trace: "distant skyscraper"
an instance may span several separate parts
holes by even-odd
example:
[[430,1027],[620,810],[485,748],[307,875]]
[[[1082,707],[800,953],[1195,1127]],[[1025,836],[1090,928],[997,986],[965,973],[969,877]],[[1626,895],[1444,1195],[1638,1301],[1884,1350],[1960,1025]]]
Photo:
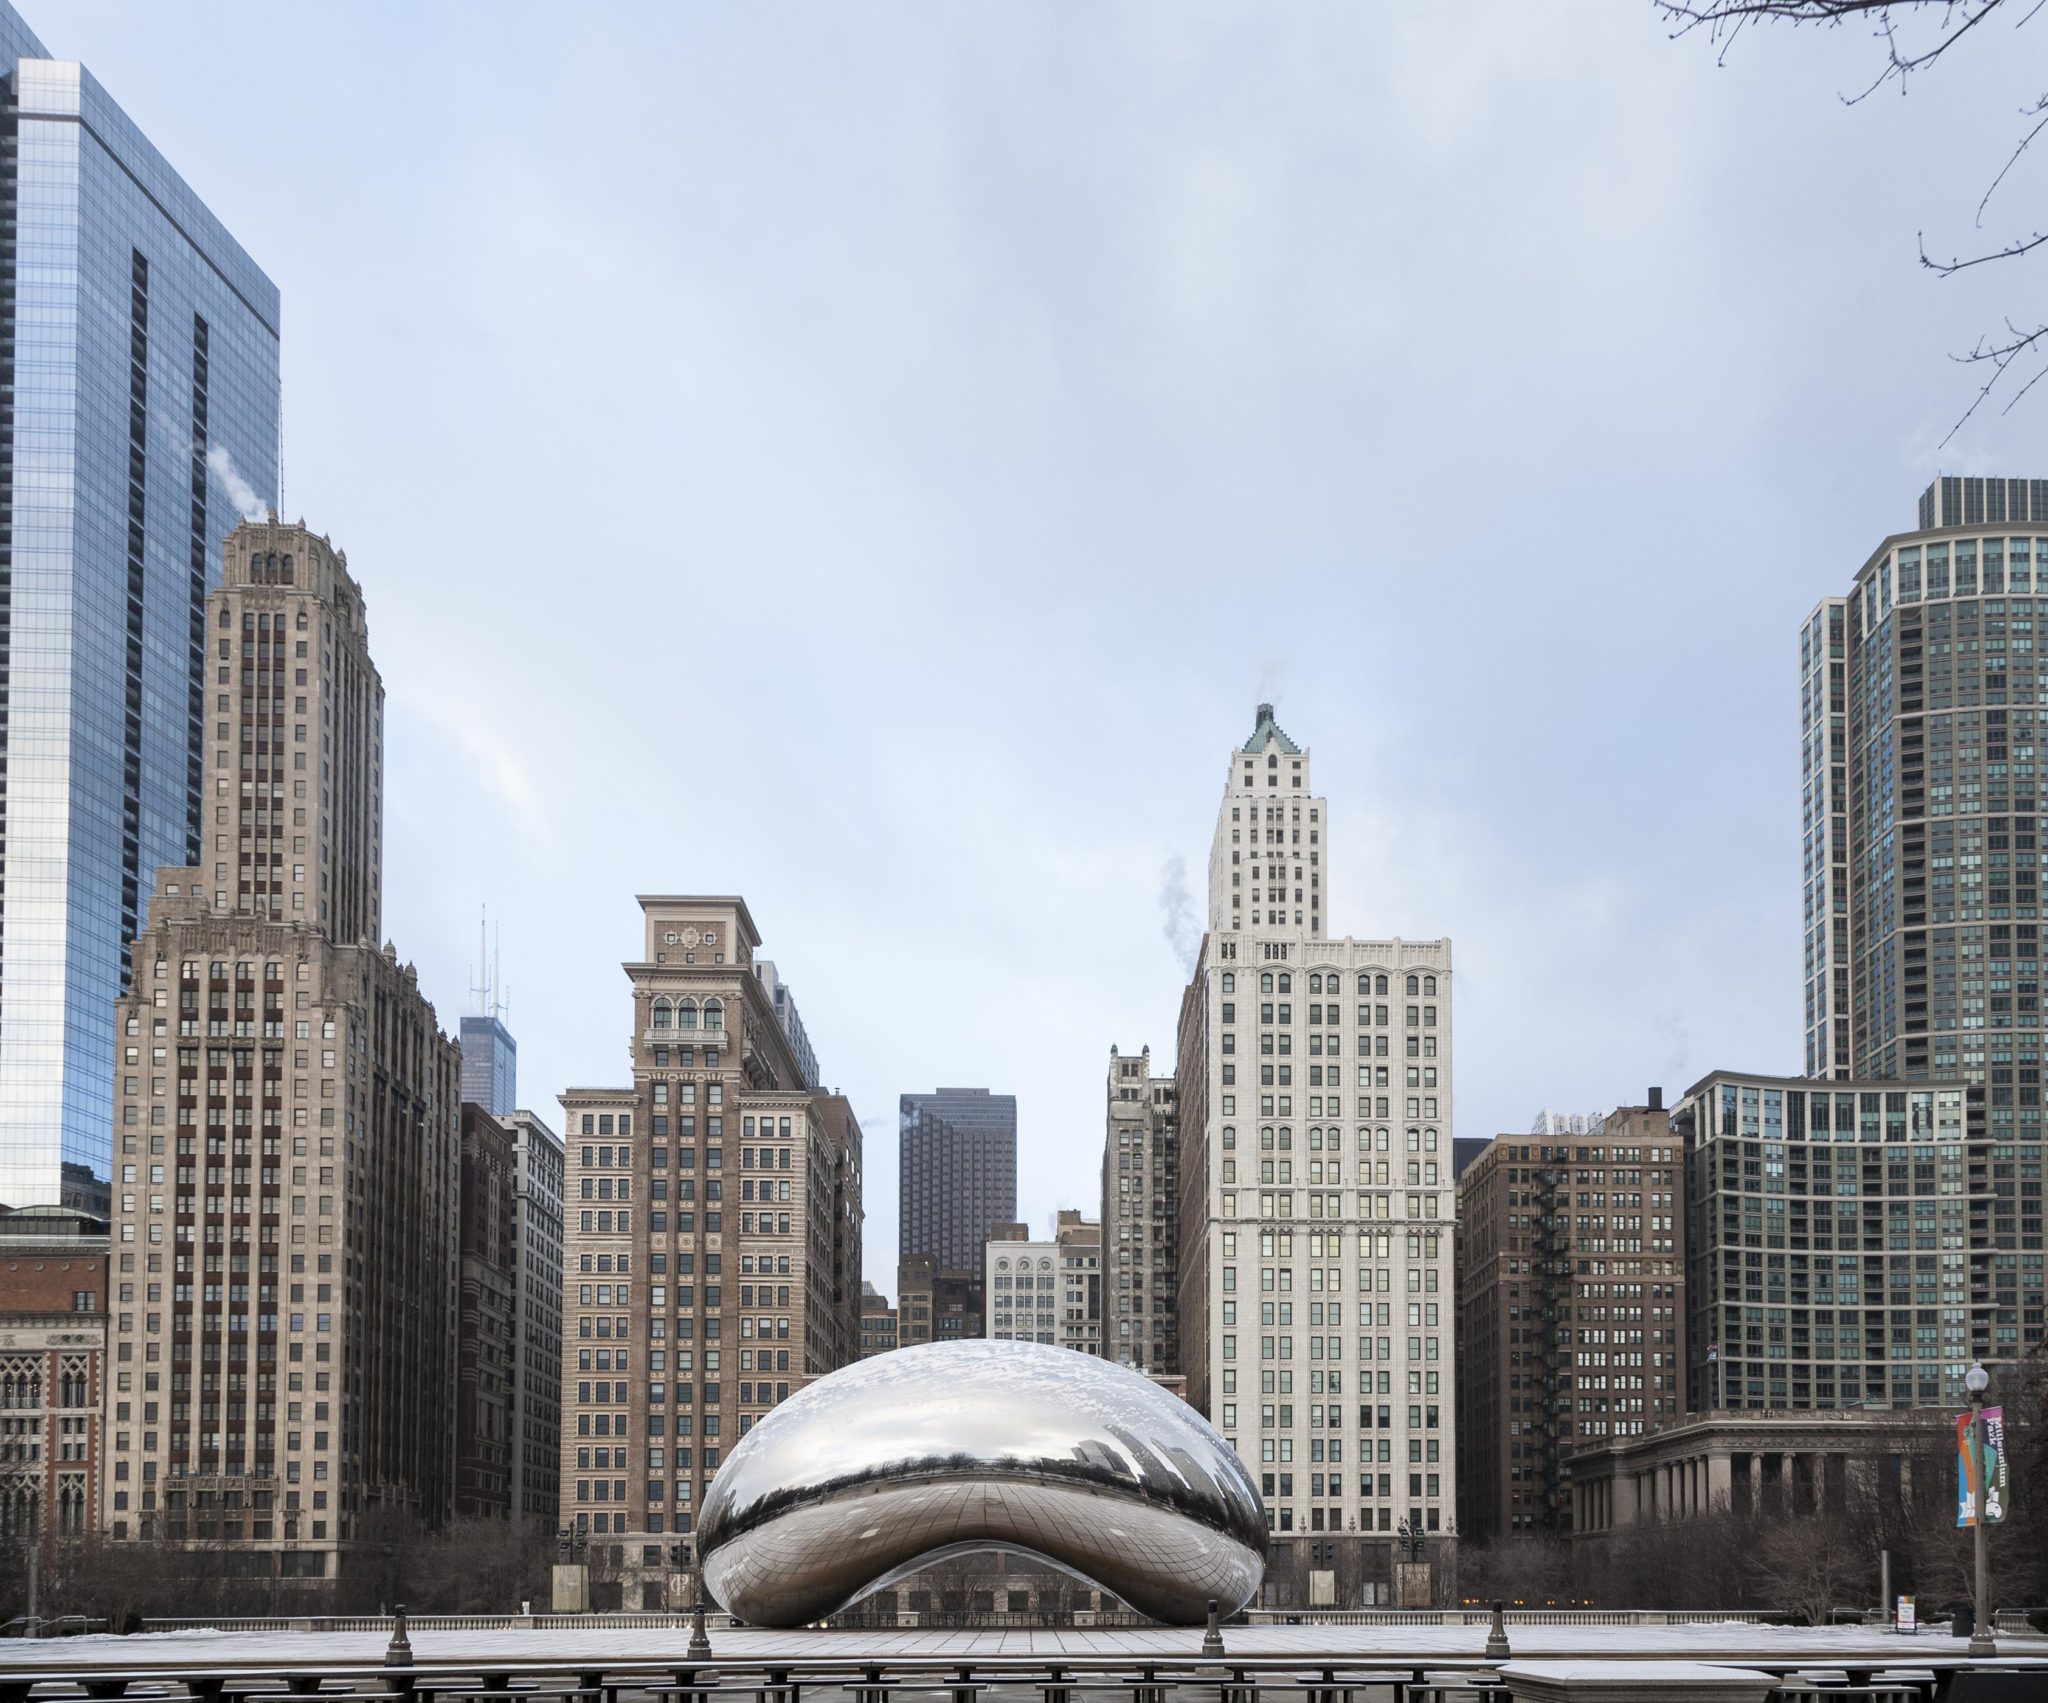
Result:
[[470,1015],[460,1019],[460,1044],[462,1056],[461,1087],[463,1102],[480,1106],[493,1117],[501,1119],[516,1108],[516,1043],[504,1023],[495,1015]]
[[209,709],[204,602],[239,505],[276,501],[279,415],[278,290],[81,65],[52,59],[13,8],[0,0],[0,80],[5,86],[9,137],[0,160],[0,612],[0,1203],[59,1203],[106,1212],[115,1073],[114,1012],[158,867],[202,862],[205,726]]
[[788,984],[781,980],[772,961],[762,960],[755,965],[756,973],[770,997],[773,1008],[803,1072],[806,1085],[815,1088],[822,1086],[817,1057],[806,1032]]
[[899,1259],[931,1254],[940,1269],[968,1272],[977,1282],[982,1269],[982,1248],[995,1225],[1016,1219],[1016,1098],[980,1088],[941,1088],[931,1093],[904,1093],[900,1098]]
[[1389,1600],[1399,1530],[1448,1534],[1455,1509],[1452,1215],[1452,954],[1449,940],[1328,939],[1329,805],[1311,790],[1309,757],[1259,704],[1252,736],[1230,753],[1209,862],[1208,931],[1180,1011],[1177,1071],[1181,1187],[1179,1327],[1189,1399],[1212,1418],[1258,1477],[1278,1542],[1271,1576],[1287,1600],[1308,1600],[1311,1572],[1332,1572],[1336,1607]]

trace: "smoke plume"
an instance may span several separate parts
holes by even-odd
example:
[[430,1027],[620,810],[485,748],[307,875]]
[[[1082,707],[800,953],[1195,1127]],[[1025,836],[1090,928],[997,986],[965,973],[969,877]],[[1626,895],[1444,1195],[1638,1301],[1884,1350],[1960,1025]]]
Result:
[[210,473],[220,483],[239,514],[245,519],[260,520],[266,517],[269,509],[250,484],[242,477],[225,447],[216,445],[209,448],[206,459]]
[[1185,859],[1177,853],[1168,859],[1162,871],[1159,899],[1164,937],[1174,952],[1184,976],[1192,975],[1198,955],[1200,933],[1194,903],[1189,889]]

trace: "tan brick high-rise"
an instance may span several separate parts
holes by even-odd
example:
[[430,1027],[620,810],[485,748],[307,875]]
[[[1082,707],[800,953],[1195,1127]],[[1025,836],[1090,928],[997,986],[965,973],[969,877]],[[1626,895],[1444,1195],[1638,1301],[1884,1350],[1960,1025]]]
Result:
[[161,870],[117,1014],[108,1455],[103,1516],[115,1539],[146,1535],[257,1547],[291,1576],[332,1576],[373,1510],[443,1520],[452,1497],[458,1193],[458,1059],[409,967],[379,944],[383,687],[368,652],[363,599],[342,554],[301,525],[243,523],[225,543],[223,580],[206,605],[206,733],[202,864]]
[[689,1538],[709,1479],[756,1420],[811,1379],[859,1357],[861,1134],[847,1101],[814,1091],[753,962],[761,939],[740,897],[643,897],[645,952],[631,964],[633,1083],[564,1092],[567,1164],[563,1367],[562,1520],[588,1543],[600,1606],[665,1607],[669,1593],[668,1545]]

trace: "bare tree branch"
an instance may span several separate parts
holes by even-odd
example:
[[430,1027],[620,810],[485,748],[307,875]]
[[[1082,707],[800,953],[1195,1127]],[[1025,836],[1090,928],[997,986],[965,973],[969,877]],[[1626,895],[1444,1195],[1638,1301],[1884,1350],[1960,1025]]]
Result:
[[[1703,0],[1698,5],[1685,0],[1656,0],[1659,11],[1675,24],[1673,39],[1703,29],[1721,48],[1722,60],[1741,27],[1755,19],[1832,26],[1866,16],[1875,21],[1875,32],[1886,44],[1886,65],[1875,80],[1858,95],[1843,98],[1854,105],[1888,81],[1903,81],[1913,72],[1929,66],[2002,5],[2006,0]],[[1933,44],[1918,52],[1901,52],[1896,31],[1897,15],[1904,11],[1938,13],[1940,34]]]
[[[1757,20],[1834,27],[1855,19],[1868,19],[1884,45],[1886,62],[1862,93],[1844,98],[1852,106],[1891,80],[1903,87],[1914,73],[1929,68],[2005,4],[2007,0],[1655,0],[1658,9],[1673,26],[1673,39],[1701,30],[1719,46],[1719,61],[1725,63],[1729,47],[1744,24]],[[1958,362],[1989,367],[1989,375],[1942,442],[1945,447],[2006,379],[2014,366],[2033,353],[2048,357],[2048,324],[2027,331],[2008,316],[2004,334],[1983,336]],[[1927,252],[1924,231],[1917,236],[1920,264],[1944,279],[1979,266],[2022,258],[2048,243],[2048,230],[2039,230],[1982,253],[1937,260]],[[2048,126],[2048,93],[2019,109],[2026,128],[1981,195],[1974,221],[1980,230],[1990,202]],[[1917,47],[1902,46],[1900,27],[1904,19],[1926,20],[1933,35],[1916,35]],[[2048,7],[2048,0],[2022,0],[2012,27],[2022,28]],[[2048,374],[2048,359],[2006,401],[2007,413]]]

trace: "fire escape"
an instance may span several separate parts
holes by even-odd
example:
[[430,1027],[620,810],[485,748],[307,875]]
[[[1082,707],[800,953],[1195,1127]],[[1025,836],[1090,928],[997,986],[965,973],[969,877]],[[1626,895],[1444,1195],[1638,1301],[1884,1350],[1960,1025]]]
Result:
[[1565,1429],[1572,1409],[1572,1357],[1565,1344],[1570,1330],[1571,1263],[1568,1218],[1558,1208],[1559,1183],[1567,1179],[1569,1172],[1548,1166],[1535,1173],[1536,1187],[1533,1205],[1533,1274],[1537,1296],[1539,1395],[1535,1424],[1536,1447],[1533,1468],[1539,1527],[1561,1534],[1570,1529],[1570,1446]]

